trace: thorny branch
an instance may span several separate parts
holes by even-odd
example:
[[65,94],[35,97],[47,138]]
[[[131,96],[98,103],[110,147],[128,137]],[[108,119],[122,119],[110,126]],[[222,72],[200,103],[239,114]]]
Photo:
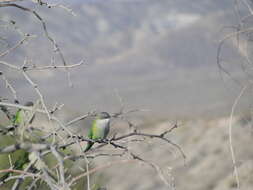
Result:
[[[52,44],[54,48],[54,52],[56,52],[58,53],[63,64],[64,65],[67,72],[69,85],[72,86],[72,83],[70,79],[70,72],[68,70],[67,63],[63,54],[58,44],[53,37],[50,36],[48,32],[46,23],[43,19],[36,11],[26,7],[22,6],[18,4],[12,3],[1,3],[0,1],[0,8],[3,7],[14,7],[30,13],[32,14],[41,22],[43,30],[45,35]],[[14,48],[18,47],[19,46],[19,42],[16,47],[15,45]],[[44,2],[40,1],[40,4],[43,5],[43,3]],[[21,42],[23,43],[22,39]]]
[[[134,153],[128,149],[128,147],[122,144],[123,140],[131,137],[142,137],[155,138],[160,139],[177,148],[180,152],[184,160],[186,158],[184,153],[181,148],[181,147],[171,141],[168,138],[164,137],[174,129],[177,128],[177,124],[165,131],[158,135],[138,132],[135,128],[133,132],[123,135],[119,136],[118,137],[114,136],[110,139],[93,140],[82,136],[78,136],[74,135],[69,131],[66,130],[66,126],[64,126],[61,122],[60,126],[65,130],[63,131],[67,133],[69,141],[68,143],[62,143],[58,142],[53,144],[48,144],[44,143],[40,144],[28,143],[22,143],[8,146],[0,149],[0,153],[6,153],[15,152],[16,150],[23,149],[30,152],[38,151],[42,152],[42,155],[50,154],[50,153],[54,154],[57,158],[59,164],[61,177],[60,178],[63,184],[63,179],[65,179],[63,176],[64,166],[63,161],[65,157],[66,160],[66,155],[61,156],[55,152],[60,151],[62,155],[62,151],[71,146],[76,144],[78,142],[84,142],[82,141],[88,142],[90,141],[98,144],[103,146],[99,146],[91,151],[92,152],[97,151],[106,145],[110,145],[115,148],[115,152],[118,148],[123,150],[122,154],[114,154],[121,157],[129,155],[133,160],[137,160],[144,163],[149,165],[157,171],[161,179],[168,185],[169,183],[167,182],[162,174],[161,170],[158,166],[153,163],[142,158]],[[87,155],[87,158],[95,160],[94,159],[100,156],[111,156],[111,153],[102,153],[104,154],[99,154],[91,156]],[[68,160],[74,160],[74,161],[78,160],[85,159],[86,156],[82,155]],[[66,124],[71,123],[77,119],[73,119],[69,122],[66,122]],[[83,116],[76,118],[78,119],[83,118]],[[13,104],[13,106],[21,106]],[[43,110],[42,113],[46,114]],[[57,138],[57,136],[59,135],[55,134]],[[138,140],[137,138],[133,140]],[[0,104],[1,106],[1,101]]]
[[[129,127],[129,132],[118,136],[114,135],[110,138],[94,140],[89,138],[84,134],[76,135],[69,129],[77,123],[90,117],[96,117],[97,112],[93,111],[74,118],[66,122],[59,119],[55,113],[60,111],[64,104],[56,104],[50,108],[47,105],[46,99],[37,82],[30,76],[30,72],[37,71],[64,69],[68,72],[69,83],[71,84],[69,70],[83,65],[84,61],[74,64],[67,64],[59,46],[48,32],[46,23],[37,11],[19,4],[24,1],[6,0],[0,0],[0,8],[7,7],[13,7],[29,13],[36,17],[41,24],[46,37],[52,44],[54,48],[54,52],[58,53],[63,64],[61,66],[53,64],[44,66],[32,65],[25,60],[21,66],[17,66],[16,63],[0,60],[0,66],[2,66],[26,81],[27,85],[33,88],[38,100],[34,106],[30,107],[19,104],[18,90],[12,80],[7,74],[4,69],[0,69],[0,76],[6,88],[13,96],[14,103],[11,103],[11,98],[0,97],[0,111],[4,113],[9,120],[9,126],[0,126],[0,137],[13,137],[13,143],[6,145],[1,145],[0,150],[0,154],[12,154],[21,150],[29,154],[29,165],[16,168],[17,164],[11,160],[11,168],[0,170],[0,178],[6,174],[13,174],[0,181],[0,187],[11,181],[15,181],[12,186],[12,190],[17,190],[29,178],[33,179],[28,189],[38,189],[41,183],[47,184],[49,189],[56,190],[70,190],[77,184],[79,180],[86,177],[87,181],[87,190],[91,189],[91,184],[90,175],[96,172],[101,172],[107,168],[117,165],[126,164],[134,162],[138,162],[146,164],[152,167],[157,173],[166,186],[169,186],[169,182],[164,175],[161,168],[150,160],[142,158],[142,153],[131,149],[125,141],[133,143],[140,142],[144,142],[148,139],[158,139],[176,148],[180,153],[184,161],[186,157],[181,147],[169,139],[167,135],[179,126],[176,124],[159,134],[152,134],[140,132],[135,124],[124,117],[128,114],[147,110],[135,109],[124,112],[124,106],[120,97],[121,107],[119,112],[110,114],[113,119],[123,121],[127,123]],[[48,131],[42,130],[39,124],[30,122],[34,116],[41,114],[46,115],[49,122],[53,122],[53,127],[48,129]],[[5,57],[16,49],[21,48],[23,43],[34,37],[30,34],[23,34],[23,37],[12,46],[0,53],[0,58]],[[83,161],[86,163],[83,172],[76,174],[68,173],[68,166],[65,164],[70,161],[72,165],[77,161]],[[60,4],[51,4],[47,2],[39,0],[30,2],[35,3],[39,6],[45,6],[49,8],[58,7],[62,8],[74,15],[72,9]],[[108,162],[103,165],[92,167],[91,163],[100,157],[116,158],[119,160],[112,162]],[[24,111],[27,122],[20,124],[15,124],[14,119],[17,111]],[[83,152],[83,143],[92,142],[96,144],[96,147],[87,152]],[[22,125],[24,130],[25,138],[20,138],[18,132]],[[47,156],[52,156],[55,163],[53,167],[48,163]],[[110,147],[110,152],[102,148],[105,146]]]

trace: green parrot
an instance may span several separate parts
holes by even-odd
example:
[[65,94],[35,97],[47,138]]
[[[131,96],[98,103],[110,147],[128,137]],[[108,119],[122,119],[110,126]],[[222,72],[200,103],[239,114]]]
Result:
[[[28,163],[29,163],[29,152],[24,152],[24,154],[20,155],[16,161],[14,162],[13,167],[12,169],[17,170],[23,170],[25,165]],[[4,183],[5,182],[4,180],[8,178],[10,176],[11,172],[6,173],[4,176],[3,175],[0,179],[0,182]]]
[[[18,109],[18,110],[15,115],[13,119],[13,124],[16,125],[20,125],[24,124],[25,120],[24,116],[25,118],[25,114],[26,115],[24,110],[22,109]],[[29,101],[30,102],[27,102],[24,106],[32,107],[34,105],[33,102]],[[29,124],[30,122],[31,124],[34,119],[35,115],[32,115],[34,116],[30,119]]]
[[[31,114],[33,113],[30,111],[26,111],[22,109],[18,109],[18,110],[15,115],[12,122],[13,122],[13,124],[16,129],[17,134],[20,135],[22,141],[24,137],[24,133],[28,126],[29,123],[30,125],[33,121],[35,117],[36,116]],[[31,103],[30,101],[26,103],[25,106],[32,107],[34,105],[32,101]]]
[[[94,140],[105,139],[107,136],[109,132],[110,128],[110,120],[111,116],[106,112],[102,112],[97,115],[97,116],[93,121],[90,129],[89,130],[88,134],[88,138]],[[90,142],[90,140],[87,144],[86,149],[83,151],[86,152],[93,146],[94,142]]]
[[[19,133],[24,130],[25,124],[28,122],[30,124],[32,123],[35,117],[35,115],[29,115],[29,113],[22,109],[18,109],[18,110],[13,118],[12,122],[12,126],[13,124],[16,129],[17,127],[18,133]],[[30,153],[28,152],[23,152],[14,163],[12,169],[16,170],[20,170],[24,169],[25,165],[30,162]],[[0,178],[0,182],[4,183],[4,180],[8,178],[10,176],[11,172],[7,173],[3,176]],[[28,102],[24,105],[30,107],[34,105],[33,102]],[[32,118],[29,118],[30,117]]]

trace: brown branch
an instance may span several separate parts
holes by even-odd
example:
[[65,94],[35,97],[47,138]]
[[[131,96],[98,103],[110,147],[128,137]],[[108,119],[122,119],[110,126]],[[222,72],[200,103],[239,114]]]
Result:
[[4,170],[0,170],[0,173],[11,173],[9,172],[23,174],[29,177],[38,178],[39,177],[40,179],[40,176],[36,174],[21,170],[9,169],[2,169]]
[[29,172],[26,172],[22,170],[8,169],[2,169],[4,170],[0,170],[0,173],[7,173],[11,172],[16,173],[24,174],[32,176],[34,176],[34,174]]
[[9,3],[19,1],[24,1],[22,0],[0,0],[0,3]]

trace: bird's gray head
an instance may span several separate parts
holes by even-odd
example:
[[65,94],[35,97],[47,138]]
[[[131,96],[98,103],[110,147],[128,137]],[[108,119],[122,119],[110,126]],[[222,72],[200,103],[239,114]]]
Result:
[[105,112],[101,112],[96,115],[100,118],[98,119],[108,119],[112,117],[108,114],[110,113]]
[[33,102],[29,101],[25,103],[24,106],[32,107],[34,105]]

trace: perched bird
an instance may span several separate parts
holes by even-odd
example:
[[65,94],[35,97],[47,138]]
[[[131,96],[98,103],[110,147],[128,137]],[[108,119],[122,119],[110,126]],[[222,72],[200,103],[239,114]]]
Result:
[[[26,115],[24,110],[22,109],[18,109],[18,110],[15,115],[13,120],[13,124],[15,125],[19,125],[24,124],[25,120],[25,118],[24,118]],[[34,105],[33,102],[29,101],[30,102],[26,102],[24,106],[32,107]],[[35,115],[33,115],[29,122],[29,124],[30,122],[31,124],[34,119]]]
[[[25,125],[30,124],[32,123],[35,117],[36,116],[29,111],[26,111],[22,109],[18,109],[16,113],[13,118],[12,123],[13,127],[12,128],[14,127],[14,130],[18,130],[16,132],[22,136],[23,136],[24,131],[25,129]],[[30,162],[30,153],[26,151],[20,155],[14,163],[12,169],[17,170],[22,170],[24,169],[26,164]],[[11,172],[9,172],[7,173],[1,177],[0,178],[0,182],[4,183],[6,179],[10,176]],[[27,102],[24,106],[32,107],[34,105],[33,102]],[[33,170],[34,172],[35,170],[32,166]]]
[[[18,109],[18,110],[15,115],[12,122],[13,122],[14,127],[17,134],[20,135],[21,139],[22,140],[23,140],[25,131],[28,127],[28,125],[32,123],[35,117],[35,114],[31,111],[27,111],[22,109]],[[30,107],[32,107],[34,105],[33,102],[29,101],[30,102],[25,103],[25,106]]]
[[[100,112],[92,122],[91,128],[89,129],[88,138],[94,140],[105,139],[107,136],[109,132],[110,128],[110,120],[111,116],[106,112]],[[85,152],[87,151],[93,146],[94,142],[90,142],[90,140],[87,144],[86,149],[83,151]]]

